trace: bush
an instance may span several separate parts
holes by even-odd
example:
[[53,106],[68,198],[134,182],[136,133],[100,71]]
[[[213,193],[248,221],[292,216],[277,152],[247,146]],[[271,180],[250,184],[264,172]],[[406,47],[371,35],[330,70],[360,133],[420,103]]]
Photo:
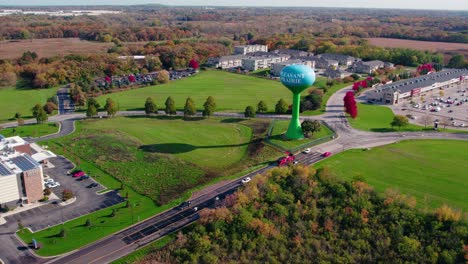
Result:
[[62,193],[63,198],[61,199],[64,201],[66,201],[74,197],[74,195],[72,191],[68,189],[64,189]]
[[51,193],[51,192],[50,188],[46,188],[45,190],[44,188],[44,194],[45,196],[49,196]]

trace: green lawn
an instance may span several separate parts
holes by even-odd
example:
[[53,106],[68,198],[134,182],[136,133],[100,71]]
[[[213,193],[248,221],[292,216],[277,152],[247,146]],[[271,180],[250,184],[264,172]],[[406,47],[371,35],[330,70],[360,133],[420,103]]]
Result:
[[[77,130],[73,135],[40,143],[46,144],[56,153],[67,157],[98,181],[109,189],[120,189],[123,181],[124,190],[118,190],[123,197],[127,196],[132,208],[127,208],[125,203],[101,210],[65,223],[66,238],[57,237],[62,227],[61,224],[33,234],[26,230],[17,233],[27,244],[34,238],[44,246],[37,253],[43,256],[50,256],[64,253],[76,249],[129,226],[139,219],[143,220],[176,205],[189,198],[192,192],[221,180],[241,176],[245,167],[263,161],[276,158],[279,153],[267,146],[258,151],[240,143],[253,132],[255,137],[262,136],[269,124],[266,120],[220,119],[200,120],[196,121],[170,120],[166,118],[128,118],[121,117],[112,119],[84,121],[77,124]],[[212,152],[211,157],[222,163],[208,162],[202,159],[200,162],[214,167],[218,173],[194,184],[194,178],[204,173],[200,166],[184,160],[186,152],[197,151],[193,146],[209,146],[196,153],[201,156],[210,157],[205,152]],[[212,142],[205,137],[199,136],[193,127],[197,127],[202,132],[202,126],[212,127],[211,132],[230,134],[230,139],[223,139],[218,135],[212,137],[216,140],[223,140],[223,144],[238,141],[230,147],[220,147],[228,153],[218,153],[218,148],[213,146],[217,141]],[[163,186],[167,195],[172,195],[172,199],[162,206],[157,206],[152,199],[141,194],[147,191],[159,191]],[[153,149],[168,152],[181,152],[179,153],[156,153],[148,152],[138,147],[160,142],[169,142],[167,146],[174,144],[176,150],[153,145]],[[176,143],[183,139],[177,138],[179,131],[174,130],[186,131],[186,138],[200,138],[189,141],[194,145],[177,147]],[[231,166],[237,172],[235,176],[229,169],[220,169],[220,164],[228,167],[229,161],[235,163],[241,154],[245,158]],[[162,139],[158,138],[161,128],[168,134],[174,133],[174,141],[167,135]],[[84,225],[87,219],[91,220],[92,226],[88,227]],[[110,217],[113,208],[117,210],[115,217]],[[142,131],[135,130],[131,127],[139,127]],[[222,160],[215,156],[220,155]]]
[[[283,134],[286,133],[290,120],[276,120],[273,127],[271,135],[269,140],[272,144],[277,145],[285,150],[294,151],[296,148],[310,144],[315,145],[312,142],[325,137],[332,135],[333,133],[327,126],[323,125],[321,126],[321,130],[309,138],[306,138],[302,140],[287,140],[283,139]],[[320,143],[324,143],[321,140]]]
[[175,233],[172,233],[153,242],[124,257],[118,260],[112,262],[112,264],[131,264],[140,261],[151,253],[156,251],[162,248],[168,244],[168,243],[173,241],[176,237]]
[[37,124],[25,125],[12,128],[7,128],[0,130],[0,134],[4,135],[6,137],[14,136],[29,137],[39,137],[51,134],[56,133],[58,132],[59,126],[55,123],[45,123],[43,124]]
[[[328,100],[331,96],[332,95],[339,90],[347,86],[352,85],[352,83],[339,83],[332,86],[332,87],[328,89],[327,93],[325,93],[322,99],[322,101],[321,108],[316,110],[310,111],[304,111],[301,115],[309,116],[318,115],[325,113],[326,105],[328,101]],[[317,77],[316,81],[313,86],[318,88],[322,88],[326,87],[326,85],[327,79],[323,77]]]
[[45,104],[46,100],[56,94],[58,88],[42,89],[18,89],[11,87],[0,87],[0,123],[5,122],[14,117],[15,113],[18,112],[22,114],[23,118],[32,118],[32,114],[31,109],[36,103]]
[[267,104],[270,111],[273,111],[275,105],[280,98],[284,99],[288,102],[292,102],[292,94],[280,82],[238,74],[230,73],[224,71],[214,70],[201,71],[201,72],[194,76],[180,80],[172,81],[168,84],[146,87],[133,90],[116,93],[100,96],[98,99],[102,107],[105,103],[106,98],[110,97],[116,101],[120,110],[143,109],[144,104],[147,97],[153,97],[159,109],[163,109],[167,97],[170,96],[174,99],[178,109],[183,109],[187,97],[192,97],[198,110],[202,110],[207,97],[214,96],[217,106],[217,111],[232,111],[243,112],[248,105],[256,106],[260,100],[264,100]]
[[395,144],[374,148],[366,151],[360,150],[349,150],[331,157],[313,166],[320,167],[327,166],[340,177],[349,180],[356,176],[362,177],[379,192],[383,192],[388,188],[398,189],[404,194],[408,194],[416,197],[419,207],[426,207],[435,208],[444,204],[467,211],[468,207],[468,167],[466,150],[468,149],[468,142],[464,141],[436,140],[417,140],[412,141],[403,141]]

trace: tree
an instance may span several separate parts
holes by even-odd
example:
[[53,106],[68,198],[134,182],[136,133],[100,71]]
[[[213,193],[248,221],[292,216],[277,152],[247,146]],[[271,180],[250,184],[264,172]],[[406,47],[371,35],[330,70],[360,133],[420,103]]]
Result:
[[87,118],[88,117],[93,117],[97,115],[98,113],[98,112],[95,106],[91,104],[89,105],[88,105],[86,113]]
[[257,112],[260,113],[264,113],[268,111],[268,109],[267,105],[265,101],[261,100],[257,105]]
[[304,120],[301,125],[303,133],[307,136],[305,137],[310,137],[311,134],[312,136],[315,132],[319,132],[321,130],[321,126],[320,122],[316,120],[312,121],[308,120]]
[[408,118],[402,115],[395,115],[392,122],[391,121],[391,126],[393,127],[397,126],[399,129],[399,131],[401,127],[404,127],[408,125],[409,123]]
[[85,226],[90,227],[91,226],[91,222],[89,218],[86,220]]
[[160,70],[162,71],[159,71],[157,75],[157,79],[160,84],[164,84],[169,83],[170,78],[169,73],[169,72],[165,70]]
[[301,111],[314,110],[318,109],[321,107],[322,103],[323,93],[324,91],[319,89],[313,88],[310,92],[310,94],[304,97],[304,98],[301,102],[301,103],[300,107]]
[[68,189],[64,189],[62,193],[62,200],[65,201],[66,201],[74,197],[74,195],[72,191]]
[[38,114],[40,109],[42,109],[41,105],[40,104],[36,104],[32,109],[33,110],[31,110],[34,117],[37,117]]
[[118,111],[116,103],[110,98],[107,98],[106,103],[104,107],[104,108],[107,112],[107,115],[110,117],[114,117],[117,112]]
[[165,113],[168,115],[172,115],[176,114],[175,102],[174,101],[172,98],[172,97],[169,96],[166,101],[165,104]]
[[357,107],[354,95],[354,92],[350,91],[348,91],[345,96],[344,98],[344,102],[345,112],[349,114],[353,119],[357,117]]
[[15,85],[17,81],[17,77],[15,73],[13,72],[1,72],[0,75],[0,87],[5,86],[13,86]]
[[279,114],[283,114],[287,113],[289,106],[284,99],[281,98],[277,103],[275,106],[275,113]]
[[358,74],[354,73],[350,76],[355,80],[355,81],[359,79],[360,77]]
[[194,116],[196,113],[196,108],[193,100],[189,97],[186,100],[186,102],[184,108],[184,117]]
[[39,108],[38,113],[37,111],[36,117],[37,123],[41,124],[42,123],[46,122],[48,119],[47,113],[46,112],[43,108]]
[[146,100],[145,105],[145,113],[148,115],[154,113],[158,114],[156,113],[158,112],[157,107],[152,98],[150,97],[149,96]]
[[428,124],[432,123],[434,120],[432,116],[428,115],[425,115],[421,117],[421,121],[422,121],[425,127],[426,128]]
[[15,120],[16,119],[22,118],[22,114],[20,112],[16,112],[14,116]]
[[101,107],[99,103],[94,97],[91,97],[87,99],[86,104],[87,102],[87,105],[88,109],[90,105],[93,105],[96,109],[97,110]]
[[203,116],[210,116],[215,112],[216,108],[216,104],[214,98],[215,97],[209,96],[204,104]]
[[57,105],[54,103],[49,101],[49,102],[46,103],[43,107],[43,108],[48,115],[49,113],[49,115],[53,113],[53,111],[58,109]]
[[194,59],[191,59],[189,63],[189,67],[195,69],[196,71],[199,67],[199,63]]
[[252,106],[247,106],[245,109],[244,116],[247,118],[254,118],[255,116],[255,108]]
[[60,231],[58,236],[62,238],[66,237],[66,232],[64,228],[63,227]]
[[450,68],[463,68],[467,67],[468,63],[466,60],[465,62],[464,56],[460,54],[457,54],[453,56],[452,57],[449,61],[447,65]]

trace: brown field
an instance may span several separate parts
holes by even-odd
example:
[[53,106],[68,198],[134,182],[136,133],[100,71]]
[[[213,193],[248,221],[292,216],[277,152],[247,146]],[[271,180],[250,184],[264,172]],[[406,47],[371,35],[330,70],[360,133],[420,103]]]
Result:
[[75,38],[56,38],[54,39],[38,39],[15,41],[0,41],[0,59],[11,59],[20,57],[24,51],[33,51],[37,53],[39,57],[50,57],[58,55],[80,54],[87,55],[85,54],[105,53],[107,49],[113,46],[113,43],[104,43],[85,41]]
[[426,50],[443,53],[446,55],[455,54],[453,53],[463,54],[464,56],[468,56],[468,44],[458,43],[436,42],[425,41],[409,40],[389,38],[367,38],[367,39],[371,45],[394,48],[410,48],[420,50]]

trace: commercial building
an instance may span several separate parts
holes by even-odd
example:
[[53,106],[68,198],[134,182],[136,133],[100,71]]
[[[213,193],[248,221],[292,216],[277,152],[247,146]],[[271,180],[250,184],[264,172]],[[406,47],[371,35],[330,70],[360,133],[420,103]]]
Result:
[[268,52],[268,47],[265,45],[245,45],[241,46],[235,46],[234,49],[234,54],[246,55],[246,54],[259,51]]
[[273,63],[271,66],[270,74],[274,76],[280,76],[280,74],[283,68],[289,65],[306,65],[312,68],[313,70],[315,67],[315,65],[313,61],[297,60],[289,60],[285,61],[277,63]]
[[0,135],[0,204],[5,205],[15,206],[19,204],[33,203],[38,201],[43,198],[44,183],[43,170],[41,163],[46,163],[48,158],[56,156],[49,151],[45,151],[35,144],[33,146],[18,136],[6,138]]
[[403,99],[421,95],[422,94],[435,89],[443,89],[448,88],[453,85],[456,85],[468,82],[468,69],[450,69],[413,78],[403,80],[379,86],[372,90],[366,93],[366,98],[368,101],[386,104],[398,104]]

